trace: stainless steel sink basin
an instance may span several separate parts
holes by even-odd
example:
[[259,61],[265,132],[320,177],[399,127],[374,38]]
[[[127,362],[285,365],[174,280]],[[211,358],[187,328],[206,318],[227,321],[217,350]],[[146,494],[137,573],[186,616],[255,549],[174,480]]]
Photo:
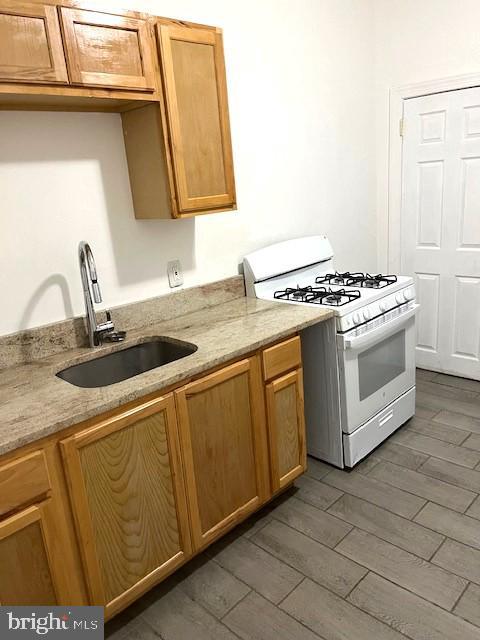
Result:
[[91,388],[107,386],[130,378],[173,361],[183,358],[195,352],[198,347],[189,343],[161,338],[149,340],[131,347],[118,351],[66,368],[55,375],[60,378],[78,387]]

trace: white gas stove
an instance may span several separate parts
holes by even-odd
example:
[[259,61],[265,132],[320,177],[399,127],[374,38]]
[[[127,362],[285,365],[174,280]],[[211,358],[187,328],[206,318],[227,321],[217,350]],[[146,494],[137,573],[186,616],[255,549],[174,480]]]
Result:
[[335,312],[335,322],[316,325],[302,333],[307,431],[307,447],[310,454],[341,466],[352,466],[413,415],[415,397],[414,320],[417,309],[413,279],[409,277],[334,270],[332,246],[325,236],[312,236],[275,244],[248,255],[243,261],[247,295],[288,304],[299,304],[329,308]]

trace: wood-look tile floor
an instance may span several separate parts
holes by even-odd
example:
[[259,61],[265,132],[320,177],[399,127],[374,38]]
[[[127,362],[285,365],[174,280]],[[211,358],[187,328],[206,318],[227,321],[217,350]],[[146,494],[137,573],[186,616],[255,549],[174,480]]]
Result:
[[480,640],[480,383],[418,370],[416,415],[351,472],[342,471],[310,458],[307,473],[295,483],[297,485],[106,625],[106,637],[116,640],[131,638],[141,640],[228,640],[236,638],[263,640],[412,640]]

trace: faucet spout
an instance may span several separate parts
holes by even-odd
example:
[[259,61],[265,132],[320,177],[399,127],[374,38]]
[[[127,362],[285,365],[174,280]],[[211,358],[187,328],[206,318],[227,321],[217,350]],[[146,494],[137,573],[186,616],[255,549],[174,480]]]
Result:
[[118,341],[124,340],[126,333],[121,331],[116,332],[109,310],[107,312],[107,319],[104,323],[97,324],[94,303],[101,303],[102,299],[101,292],[98,280],[96,267],[92,251],[89,244],[85,241],[79,242],[79,262],[83,289],[86,312],[87,328],[89,343],[91,347],[99,346],[103,340]]

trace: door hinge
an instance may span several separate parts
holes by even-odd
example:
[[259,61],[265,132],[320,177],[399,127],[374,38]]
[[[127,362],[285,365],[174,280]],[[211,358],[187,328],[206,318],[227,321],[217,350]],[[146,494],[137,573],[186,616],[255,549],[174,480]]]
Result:
[[399,134],[402,138],[404,136],[405,126],[404,118],[402,116],[399,121]]

